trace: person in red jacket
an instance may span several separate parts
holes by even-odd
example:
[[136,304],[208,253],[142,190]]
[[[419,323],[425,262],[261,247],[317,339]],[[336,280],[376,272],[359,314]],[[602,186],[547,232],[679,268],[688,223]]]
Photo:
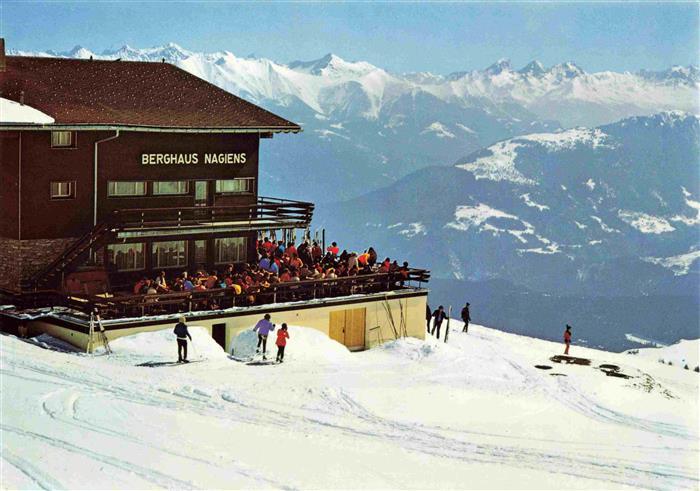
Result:
[[331,253],[333,256],[337,256],[339,251],[339,247],[338,247],[336,242],[332,242],[332,244],[331,245],[327,247],[326,251]]
[[564,353],[566,355],[568,355],[571,341],[571,327],[567,323],[566,328],[566,329],[564,333],[564,342],[566,346]]
[[280,329],[277,333],[277,337],[276,344],[278,349],[276,361],[282,364],[284,356],[284,352],[286,345],[287,339],[289,339],[287,324],[283,323]]

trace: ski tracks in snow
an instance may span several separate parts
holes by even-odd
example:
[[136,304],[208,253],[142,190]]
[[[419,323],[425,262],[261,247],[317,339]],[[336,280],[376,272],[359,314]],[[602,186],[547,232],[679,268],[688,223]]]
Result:
[[[413,454],[468,464],[492,464],[513,469],[545,471],[554,475],[564,474],[590,482],[665,490],[698,487],[696,469],[654,460],[664,450],[651,446],[620,445],[613,447],[604,444],[528,438],[504,433],[488,433],[440,425],[405,421],[378,414],[355,397],[353,388],[341,384],[298,386],[303,396],[270,400],[255,392],[255,385],[248,382],[207,385],[206,370],[191,376],[182,372],[175,381],[164,374],[149,380],[149,390],[145,390],[142,378],[156,373],[126,368],[121,377],[113,379],[99,372],[99,366],[90,367],[90,359],[71,360],[61,368],[26,357],[13,357],[2,362],[2,377],[18,386],[24,381],[55,385],[41,399],[39,410],[55,429],[40,433],[17,422],[2,421],[3,460],[30,478],[36,487],[51,489],[71,486],[33,463],[18,450],[24,442],[33,441],[45,449],[76,456],[78,462],[93,463],[113,477],[112,484],[123,482],[128,486],[178,488],[211,487],[208,474],[226,473],[241,487],[287,488],[289,484],[223,454],[220,468],[212,459],[198,456],[210,451],[204,442],[186,441],[188,452],[153,435],[162,428],[153,425],[150,434],[136,434],[118,418],[110,425],[110,413],[103,419],[84,416],[82,406],[108,407],[111,413],[123,409],[126,414],[140,414],[148,409],[208,417],[231,429],[241,426],[287,432],[300,438],[310,435],[321,441],[359,441],[393,446]],[[489,338],[480,339],[481,357],[501,357],[515,375],[519,391],[541,391],[568,408],[593,420],[624,426],[685,442],[693,438],[684,427],[632,417],[607,408],[588,396],[567,380],[553,380],[519,362],[517,357]],[[187,479],[143,459],[143,455],[199,468],[204,480]],[[429,366],[421,372],[422,384],[451,383],[443,374],[434,374]],[[456,371],[464,370],[471,361],[466,356],[455,356]],[[697,455],[697,448],[680,445],[673,451]],[[356,369],[358,374],[366,368],[360,363]],[[110,450],[110,441],[122,451]]]

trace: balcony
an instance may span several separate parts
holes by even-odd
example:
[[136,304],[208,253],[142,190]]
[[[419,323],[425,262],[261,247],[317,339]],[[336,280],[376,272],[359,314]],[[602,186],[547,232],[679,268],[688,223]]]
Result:
[[87,257],[88,252],[116,239],[122,240],[152,237],[167,238],[216,233],[251,232],[261,230],[306,229],[310,224],[314,208],[312,203],[264,197],[259,197],[256,203],[247,205],[191,207],[121,209],[113,211],[105,221],[97,225],[65,250],[52,261],[29,278],[22,281],[21,287],[23,291],[39,290],[58,286],[62,277],[73,269]]
[[304,229],[310,225],[314,208],[313,203],[265,197],[259,197],[256,203],[247,205],[190,207],[178,208],[147,208],[115,210],[110,220],[115,227],[116,239],[123,239],[218,233],[244,232],[262,230]]

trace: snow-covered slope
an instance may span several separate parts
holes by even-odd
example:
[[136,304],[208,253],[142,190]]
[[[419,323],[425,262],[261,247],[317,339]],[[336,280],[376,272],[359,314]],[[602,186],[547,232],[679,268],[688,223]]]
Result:
[[681,340],[677,343],[670,346],[634,349],[629,352],[642,358],[656,360],[662,363],[670,364],[682,369],[694,370],[699,366],[700,352],[700,340],[695,339],[693,340]]
[[[128,360],[130,342],[115,343],[116,356],[87,356],[46,350],[4,335],[0,340],[2,372],[1,482],[5,488],[356,488],[388,489],[485,488],[592,489],[625,487],[666,490],[698,489],[698,375],[640,357],[573,347],[572,354],[592,359],[592,366],[560,365],[548,360],[562,351],[560,345],[471,325],[469,335],[461,334],[461,325],[454,322],[449,343],[403,339],[367,352],[341,355],[333,342],[305,328],[291,327],[287,362],[281,365],[252,367],[223,358],[165,368],[136,367]],[[607,376],[596,367],[603,363],[618,365],[630,379]],[[324,363],[306,356],[311,352],[337,353]],[[195,347],[212,343],[196,333]],[[553,367],[545,371],[534,367],[541,364]]]

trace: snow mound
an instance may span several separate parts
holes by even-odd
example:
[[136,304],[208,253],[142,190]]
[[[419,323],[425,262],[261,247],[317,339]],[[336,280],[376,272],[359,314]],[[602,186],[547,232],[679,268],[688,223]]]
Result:
[[374,351],[404,359],[416,361],[427,360],[442,362],[452,360],[460,356],[459,351],[452,346],[431,336],[427,336],[425,340],[421,340],[414,338],[402,338],[388,342],[374,348]]
[[682,368],[687,364],[691,370],[698,366],[700,357],[700,339],[692,340],[681,340],[677,343],[670,346],[655,348],[641,348],[637,350],[631,350],[627,352],[641,357],[655,359],[668,364],[669,362],[676,366]]
[[[238,359],[248,359],[254,357],[257,343],[257,333],[251,329],[249,329],[239,333],[233,340],[232,345],[232,355]],[[272,342],[272,338],[268,338],[268,342]],[[272,336],[277,336],[273,331]]]
[[57,351],[68,352],[80,352],[80,350],[74,346],[67,342],[54,337],[48,334],[44,333],[38,336],[30,338],[29,341],[43,348]]
[[[133,365],[143,362],[177,361],[177,350],[176,337],[171,326],[162,330],[150,332],[145,332],[119,338],[109,343],[113,353],[111,358],[128,362]],[[226,358],[226,354],[210,335],[206,328],[199,326],[187,326],[193,340],[188,343],[188,360],[209,360]]]
[[[352,355],[345,346],[329,338],[326,334],[315,329],[297,326],[288,326],[289,337],[285,353],[285,362],[301,361],[328,364],[342,364],[349,361]],[[233,341],[233,355],[238,359],[249,359],[254,357],[257,344],[257,333],[251,329],[239,333]],[[274,357],[276,353],[276,341],[279,324],[269,336],[267,343],[267,351],[268,357]]]

